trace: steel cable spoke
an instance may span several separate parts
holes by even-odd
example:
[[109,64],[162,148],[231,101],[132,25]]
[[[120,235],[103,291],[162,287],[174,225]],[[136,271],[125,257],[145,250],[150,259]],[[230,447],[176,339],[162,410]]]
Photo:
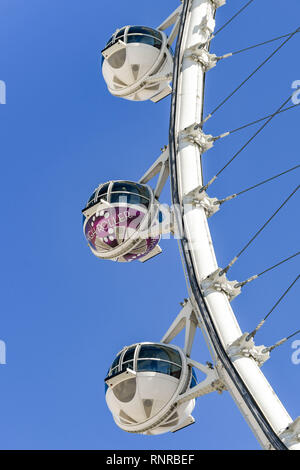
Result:
[[214,37],[227,27],[230,23],[246,9],[254,0],[251,0],[246,4],[236,13],[221,27],[214,33],[213,37]]
[[228,95],[207,117],[203,122],[203,123],[207,121],[207,119],[213,116],[231,97],[259,71],[266,63],[270,61],[277,52],[293,38],[295,34],[296,34],[300,31],[300,27],[298,27],[294,32],[289,35],[287,39],[283,42],[254,70],[247,78]]
[[[298,280],[300,277],[300,273],[296,278],[289,286],[277,301],[265,316],[263,319],[251,333],[247,336],[246,340],[248,341],[252,338],[254,338],[257,333],[260,329],[265,323],[266,321],[276,308],[285,297],[295,284]],[[287,338],[288,340],[291,336]]]
[[220,273],[221,276],[223,273],[227,273],[230,268],[239,258],[247,249],[254,241],[258,236],[266,227],[287,203],[296,193],[299,189],[300,185],[298,185],[273,214],[267,220],[263,225],[251,238],[238,253],[227,266],[227,267],[223,269]]

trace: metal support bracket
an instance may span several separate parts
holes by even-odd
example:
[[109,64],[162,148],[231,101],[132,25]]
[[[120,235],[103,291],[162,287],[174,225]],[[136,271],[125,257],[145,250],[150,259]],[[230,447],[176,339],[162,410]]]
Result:
[[260,368],[270,357],[270,354],[264,345],[258,346],[255,345],[253,338],[248,339],[250,333],[246,332],[239,338],[229,345],[227,349],[227,353],[232,360],[233,361],[242,357],[246,357],[254,359]]
[[226,388],[222,381],[220,379],[217,370],[210,366],[201,364],[194,360],[188,359],[188,365],[196,368],[205,374],[206,378],[195,386],[180,396],[178,401],[178,405],[185,402],[198,397],[217,391],[218,393],[222,393]]
[[183,130],[180,134],[180,138],[183,142],[187,142],[197,144],[199,147],[202,154],[212,148],[214,144],[214,137],[209,134],[205,134],[200,127],[198,123],[194,123]]
[[171,32],[168,38],[168,45],[171,46],[175,39],[178,33],[180,22],[180,17],[182,9],[182,5],[178,5],[180,6],[173,12],[169,16],[162,24],[158,26],[157,30],[163,31],[169,27],[173,25],[172,31]]
[[237,296],[241,293],[241,287],[237,285],[237,281],[229,281],[226,276],[226,275],[220,267],[206,278],[201,282],[201,287],[203,291],[204,297],[214,292],[221,292],[225,293],[230,301],[231,301]]
[[196,330],[198,325],[198,321],[194,311],[192,303],[190,299],[186,299],[182,304],[182,309],[162,339],[161,342],[166,344],[170,342],[185,328],[185,342],[183,350],[187,356],[190,356],[191,351]]
[[201,65],[203,69],[204,73],[216,66],[219,59],[215,54],[213,54],[209,53],[206,49],[202,47],[204,45],[200,44],[196,44],[187,50],[185,56],[190,58]]
[[202,206],[205,211],[207,219],[208,218],[215,214],[220,208],[219,200],[216,198],[210,198],[205,191],[201,191],[202,187],[203,186],[199,186],[184,196],[183,200],[183,204],[191,204],[195,206]]
[[206,375],[205,379],[203,380],[195,386],[189,389],[178,397],[177,405],[215,391],[222,393],[226,388],[224,384],[220,379],[218,371],[209,363],[205,365],[191,359],[190,356],[193,343],[197,327],[200,326],[197,316],[194,311],[193,305],[191,299],[185,299],[182,304],[182,309],[160,342],[167,344],[170,343],[185,327],[185,342],[183,350],[187,357],[187,364],[192,368],[196,368]]
[[289,448],[294,445],[296,445],[300,443],[300,417],[297,417],[295,421],[290,424],[286,429],[279,434],[279,436],[287,447]]
[[146,172],[138,182],[142,184],[145,184],[153,178],[158,174],[159,174],[158,180],[156,186],[154,190],[154,194],[155,198],[159,198],[160,195],[169,175],[169,153],[168,146],[164,146],[161,150],[162,153]]

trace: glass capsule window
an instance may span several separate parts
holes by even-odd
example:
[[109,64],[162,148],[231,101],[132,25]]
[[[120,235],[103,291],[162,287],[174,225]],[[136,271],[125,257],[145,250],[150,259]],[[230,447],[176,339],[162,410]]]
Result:
[[131,26],[127,31],[126,38],[125,42],[130,43],[142,43],[150,45],[160,50],[162,46],[162,34],[158,31],[154,29],[142,26]]
[[152,36],[137,34],[128,34],[127,37],[127,43],[141,43],[149,45],[154,47],[160,50],[162,46],[162,42],[154,37]]
[[151,28],[143,26],[130,26],[130,28],[128,30],[127,34],[141,34],[148,35],[154,37],[159,40],[162,41],[162,34],[158,30]]
[[97,193],[95,201],[97,203],[101,201],[102,200],[100,199],[107,200],[107,196],[109,185],[108,183],[102,186],[101,186]]
[[127,349],[123,357],[123,361],[121,362],[125,363],[129,361],[133,361],[134,357],[134,355],[136,347],[132,347],[128,349]]
[[136,205],[142,205],[148,208],[150,204],[151,200],[151,193],[149,189],[145,186],[135,183],[125,181],[123,182],[119,182],[107,183],[99,187],[92,195],[88,201],[86,206],[84,210],[97,204],[103,200],[109,203],[126,203]]
[[124,41],[124,37],[125,29],[127,28],[123,27],[125,28],[120,29],[120,31],[119,31],[111,37],[107,43],[105,48],[107,48],[109,47],[119,40],[120,40]]
[[136,348],[137,347],[132,347],[128,349],[127,350],[122,358],[121,371],[123,372],[127,370],[127,368],[134,370],[134,355]]
[[150,371],[157,372],[165,374],[170,375],[179,379],[181,374],[181,358],[179,352],[173,349],[167,347],[154,345],[142,345],[140,349],[139,354],[137,360],[137,371]]
[[102,199],[107,200],[107,193],[109,184],[105,184],[95,190],[89,199],[87,203],[86,208],[91,207]]
[[161,49],[162,45],[162,34],[158,31],[154,29],[142,26],[132,26],[128,28],[123,28],[110,38],[107,43],[105,49],[111,46],[120,40],[126,43],[142,43],[150,45],[159,49]]
[[124,352],[120,353],[114,361],[109,371],[109,377],[113,376],[121,372],[125,372],[128,368],[138,372],[155,372],[165,374],[179,379],[181,375],[182,365],[180,354],[177,350],[162,345],[148,344],[144,344],[140,345],[136,345],[129,348]]
[[86,207],[89,207],[93,205],[95,200],[96,191],[95,190],[89,199],[87,203]]
[[147,359],[148,360],[138,360],[137,363],[137,371],[140,372],[156,372],[169,375],[179,379],[181,374],[181,367],[164,361]]
[[147,187],[137,184],[125,182],[117,182],[113,183],[110,194],[109,202],[114,203],[120,202],[124,202],[130,204],[140,204],[147,207],[149,206],[151,196]]
[[172,362],[180,366],[181,366],[181,360],[179,352],[176,350],[162,346],[152,345],[142,345],[140,349],[138,359],[141,359],[145,358],[149,359],[158,359],[170,362]]
[[125,26],[124,28],[120,28],[122,29],[115,35],[115,40],[124,40],[125,28],[126,30]]
[[115,359],[112,364],[109,372],[109,376],[111,376],[116,375],[119,371],[119,362],[121,354],[119,353]]

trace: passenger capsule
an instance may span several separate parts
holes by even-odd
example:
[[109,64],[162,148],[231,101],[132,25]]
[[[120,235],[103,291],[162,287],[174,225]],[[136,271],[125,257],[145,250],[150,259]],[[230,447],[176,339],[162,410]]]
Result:
[[116,423],[124,431],[149,435],[160,434],[170,431],[174,432],[194,422],[191,414],[195,405],[195,399],[179,402],[180,395],[194,387],[197,383],[194,371],[187,363],[187,359],[184,353],[179,347],[157,343],[139,343],[125,348],[118,354],[111,366],[105,379],[106,401]]
[[137,101],[151,100],[157,102],[166,96],[171,93],[170,83],[173,66],[173,56],[165,33],[154,29],[142,26],[126,26],[115,32],[108,42],[105,48],[102,52],[102,71],[104,79],[111,94],[130,100]]
[[99,186],[93,193],[83,211],[83,231],[89,246],[94,255],[103,259],[109,259],[122,262],[127,262],[135,260],[145,261],[161,252],[158,243],[160,239],[159,233],[152,234],[151,227],[158,222],[159,214],[159,204],[154,197],[153,192],[149,186],[128,181],[110,181]]

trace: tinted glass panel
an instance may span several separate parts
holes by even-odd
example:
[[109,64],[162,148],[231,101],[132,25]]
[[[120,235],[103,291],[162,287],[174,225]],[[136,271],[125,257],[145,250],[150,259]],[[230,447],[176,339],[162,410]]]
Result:
[[112,36],[106,44],[106,48],[107,47],[112,43],[112,44],[116,42],[119,38],[120,39],[124,41],[124,34],[125,28],[122,28],[117,34]]
[[106,44],[106,48],[113,40],[113,35]]
[[142,371],[146,371],[157,372],[169,375],[174,377],[178,379],[180,378],[181,371],[181,367],[175,365],[164,361],[154,360],[138,360],[137,365],[137,371],[141,372]]
[[115,203],[119,202],[131,204],[140,204],[146,206],[147,208],[149,204],[149,200],[134,194],[122,193],[112,193],[110,199],[110,203]]
[[126,352],[123,358],[123,362],[130,361],[128,360],[133,360],[134,356],[134,354],[136,347],[131,347],[133,348],[129,348]]
[[95,190],[89,199],[87,203],[87,207],[93,204],[94,202],[94,200],[96,192]]
[[142,345],[139,354],[139,358],[156,358],[165,360],[176,363],[176,364],[181,365],[181,360],[180,355],[177,351],[170,348],[162,347],[163,346],[147,345]]
[[116,38],[119,39],[123,36],[124,37],[125,28],[121,28],[121,30],[116,34]]
[[117,365],[118,367],[120,356],[120,355],[119,353],[113,362],[111,366],[111,369],[114,369]]
[[154,29],[142,26],[133,26],[129,28],[128,33],[129,34],[133,34],[135,33],[140,34],[144,34],[152,36],[162,41],[162,36],[160,32]]
[[97,200],[95,201],[99,202],[101,198],[102,199],[107,200],[107,194],[109,183],[104,185],[103,184],[103,188],[102,186],[99,191],[97,196]]
[[121,371],[124,372],[128,369],[127,368],[134,370],[133,369],[133,361],[128,361],[130,362],[126,362],[122,364]]
[[148,188],[138,184],[125,182],[117,182],[113,184],[112,188],[112,192],[128,192],[136,194],[143,196],[147,198],[150,198],[150,196]]
[[150,37],[152,36],[138,35],[128,35],[127,38],[127,43],[142,43],[147,44],[153,46],[158,49],[161,49],[162,44],[161,41],[156,38]]
[[113,368],[110,373],[109,376],[113,376],[117,374],[118,372],[119,374],[119,370],[118,366],[114,368]]

